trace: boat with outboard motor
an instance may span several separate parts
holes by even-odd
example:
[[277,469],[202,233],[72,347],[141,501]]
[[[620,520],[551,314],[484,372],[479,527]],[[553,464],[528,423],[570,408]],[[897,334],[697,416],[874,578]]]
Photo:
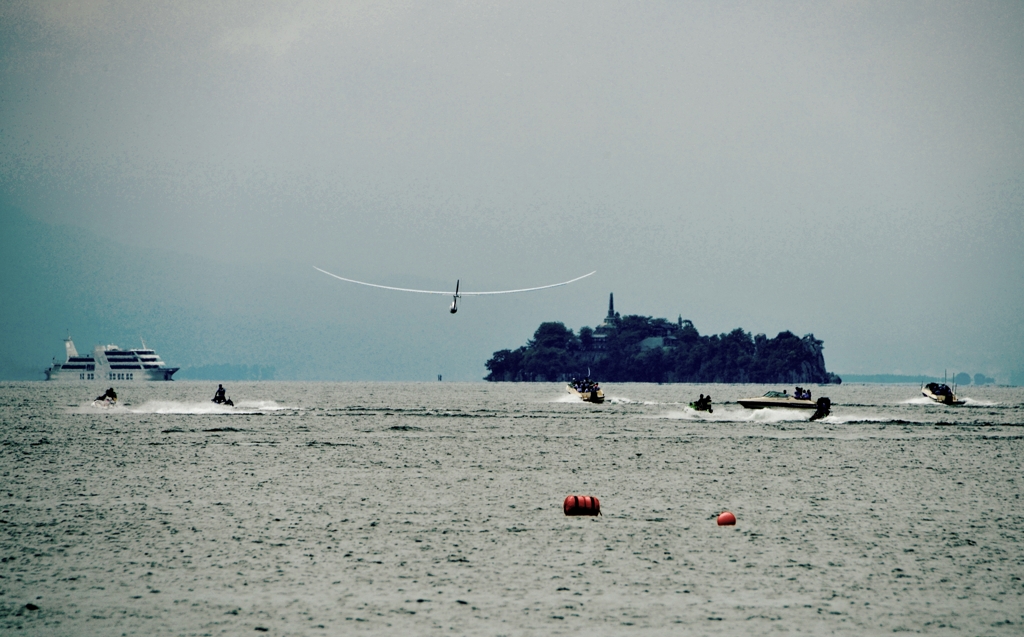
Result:
[[739,399],[737,402],[747,409],[776,408],[805,409],[818,409],[817,403],[809,397],[809,391],[806,398],[798,398],[789,394],[785,391],[781,392],[777,391],[768,391],[762,397]]
[[946,383],[936,383],[932,382],[922,386],[922,395],[938,403],[948,405],[962,405],[966,402],[958,398],[955,393],[955,388],[950,388]]
[[55,363],[45,371],[47,381],[91,381],[95,380],[116,381],[170,381],[179,368],[168,367],[154,351],[147,348],[143,341],[143,349],[122,350],[116,345],[99,345],[95,347],[92,354],[84,356],[79,355],[70,336],[64,340],[68,359],[63,363]]
[[803,388],[797,387],[794,395],[790,395],[786,392],[768,391],[762,397],[756,398],[741,399],[736,402],[748,409],[778,408],[815,410],[810,420],[814,421],[829,416],[831,412],[831,400],[827,397],[819,397],[816,401],[811,399],[811,392]]
[[599,404],[604,402],[604,395],[598,383],[587,378],[581,380],[573,379],[567,385],[567,390],[569,394],[579,397],[582,401]]

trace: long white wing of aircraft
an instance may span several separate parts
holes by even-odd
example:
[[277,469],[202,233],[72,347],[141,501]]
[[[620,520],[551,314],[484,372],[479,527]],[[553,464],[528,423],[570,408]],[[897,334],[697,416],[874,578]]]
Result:
[[[522,289],[498,291],[476,292],[458,292],[458,296],[472,296],[516,293],[534,291],[567,285],[597,273],[594,271],[568,281],[542,286]],[[332,277],[348,282],[368,286],[397,291],[453,296],[452,291],[433,291],[401,288],[381,285],[354,280],[342,277],[313,266],[317,270]]]

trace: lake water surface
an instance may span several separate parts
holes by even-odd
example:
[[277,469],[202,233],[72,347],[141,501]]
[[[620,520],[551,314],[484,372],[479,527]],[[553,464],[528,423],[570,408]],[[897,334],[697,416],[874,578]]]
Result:
[[[911,385],[848,385],[810,388],[833,401],[833,416],[810,424],[807,412],[743,409],[734,400],[784,386],[610,384],[603,406],[573,402],[559,384],[413,383],[233,383],[227,387],[235,409],[210,404],[215,383],[181,382],[115,386],[123,404],[107,411],[89,404],[107,386],[36,383],[0,384],[0,633],[37,635],[404,634],[725,634],[802,633],[1024,635],[1024,462],[1024,388],[966,387],[963,407],[933,405]],[[604,516],[567,519],[561,503],[569,493],[598,496]],[[715,414],[696,414],[685,404],[710,391]],[[718,527],[714,518],[724,509],[736,513],[736,527]]]

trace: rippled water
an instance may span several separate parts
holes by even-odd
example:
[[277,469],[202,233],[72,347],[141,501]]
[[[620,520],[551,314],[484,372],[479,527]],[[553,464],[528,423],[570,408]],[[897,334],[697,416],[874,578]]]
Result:
[[[833,415],[811,424],[806,412],[743,409],[733,401],[782,386],[608,384],[604,406],[574,402],[556,384],[241,383],[228,386],[235,409],[211,404],[212,384],[176,382],[117,386],[123,404],[110,410],[90,405],[105,387],[30,383],[0,385],[0,560],[0,632],[43,635],[228,634],[452,633],[456,634],[671,633],[843,632],[853,634],[913,632],[1016,635],[1024,631],[1024,512],[1020,500],[1024,389],[963,387],[967,405],[951,408],[927,402],[915,386],[849,385],[811,388],[833,400]],[[560,505],[567,494],[596,495],[605,515],[597,518],[565,518]],[[694,413],[685,404],[710,391],[716,404],[712,415]],[[717,527],[714,517],[725,509],[737,514],[736,527]]]

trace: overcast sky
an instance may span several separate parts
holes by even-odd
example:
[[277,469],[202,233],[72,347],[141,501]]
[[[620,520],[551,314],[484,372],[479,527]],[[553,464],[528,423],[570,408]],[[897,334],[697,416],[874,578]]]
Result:
[[[848,373],[938,373],[946,368],[1006,378],[1024,359],[1024,2],[665,3],[435,2],[426,3],[0,2],[0,203],[40,223],[161,251],[162,287],[140,290],[113,275],[94,292],[186,298],[211,268],[267,285],[236,314],[206,299],[186,314],[196,333],[221,330],[208,358],[190,353],[184,336],[161,353],[204,363],[263,362],[250,346],[253,331],[267,350],[289,347],[297,358],[322,347],[329,332],[338,370],[321,369],[321,378],[421,378],[444,368],[453,379],[479,379],[492,350],[522,345],[541,320],[561,320],[574,329],[601,321],[611,291],[621,313],[690,318],[702,334],[730,331],[813,333],[825,342],[828,369]],[[598,270],[595,277],[523,300],[465,299],[457,317],[447,315],[447,301],[358,288],[313,271],[313,264],[344,276],[390,285],[495,289],[543,285]],[[8,264],[3,332],[16,333],[14,310],[38,307],[47,283],[16,285]],[[65,333],[39,330],[23,334],[47,364]],[[59,325],[78,332],[75,307],[66,304]],[[6,338],[0,358],[17,358]]]

